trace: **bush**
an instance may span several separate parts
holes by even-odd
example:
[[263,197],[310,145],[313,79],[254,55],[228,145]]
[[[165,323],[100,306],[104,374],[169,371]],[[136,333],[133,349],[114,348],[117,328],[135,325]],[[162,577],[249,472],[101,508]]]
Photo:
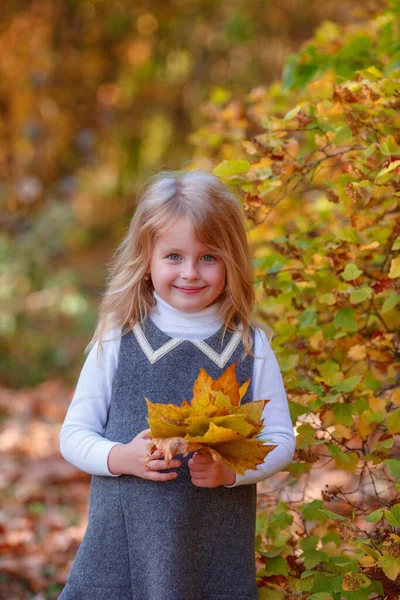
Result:
[[[341,27],[329,22],[322,25],[309,43],[287,61],[282,82],[252,90],[245,101],[224,101],[226,95],[219,93],[203,108],[208,122],[191,137],[197,154],[221,161],[213,170],[243,198],[254,252],[259,314],[275,331],[274,346],[285,380],[293,421],[297,431],[296,461],[289,466],[284,488],[277,491],[279,500],[273,510],[259,514],[257,543],[259,599],[364,600],[371,598],[394,598],[400,583],[400,514],[399,491],[400,461],[396,456],[396,434],[400,433],[399,320],[396,308],[400,299],[399,217],[400,177],[400,81],[399,2],[393,2],[363,24]],[[321,490],[321,499],[314,499],[306,483],[316,470],[325,466],[349,473],[345,486],[334,485],[335,470],[331,482]]]

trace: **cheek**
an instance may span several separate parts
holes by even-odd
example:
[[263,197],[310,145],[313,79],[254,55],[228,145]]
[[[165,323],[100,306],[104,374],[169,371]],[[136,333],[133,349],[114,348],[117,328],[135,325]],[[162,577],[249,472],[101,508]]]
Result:
[[226,282],[226,271],[225,267],[222,265],[217,269],[216,269],[213,275],[213,280],[216,286],[224,287]]

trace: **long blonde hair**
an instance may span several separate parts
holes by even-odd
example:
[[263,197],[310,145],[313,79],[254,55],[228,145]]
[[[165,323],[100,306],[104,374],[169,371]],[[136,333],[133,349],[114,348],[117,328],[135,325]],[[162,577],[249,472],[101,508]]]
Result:
[[205,171],[170,172],[165,170],[151,179],[138,204],[127,233],[115,252],[108,266],[109,272],[106,288],[99,309],[99,316],[96,330],[85,352],[89,351],[98,340],[98,348],[102,349],[104,335],[113,328],[128,326],[122,335],[128,333],[134,323],[145,320],[155,303],[151,280],[145,276],[149,266],[153,244],[156,237],[162,234],[176,221],[183,217],[190,218],[200,241],[221,257],[226,266],[227,283],[219,298],[219,314],[225,325],[224,333],[229,329],[237,330],[240,322],[245,353],[250,353],[253,343],[251,329],[256,323],[252,317],[254,302],[253,276],[250,252],[245,229],[241,204],[231,191],[215,176]]

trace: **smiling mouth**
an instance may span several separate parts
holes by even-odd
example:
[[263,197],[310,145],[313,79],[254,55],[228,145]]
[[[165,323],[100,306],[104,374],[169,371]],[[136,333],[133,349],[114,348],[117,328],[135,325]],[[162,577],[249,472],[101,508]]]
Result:
[[205,289],[206,286],[200,287],[190,287],[172,286],[179,290],[186,293],[195,293]]

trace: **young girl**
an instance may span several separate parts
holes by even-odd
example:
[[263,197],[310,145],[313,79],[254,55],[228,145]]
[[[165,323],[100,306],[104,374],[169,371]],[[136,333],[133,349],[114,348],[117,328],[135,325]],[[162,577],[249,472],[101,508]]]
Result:
[[[265,334],[252,319],[254,297],[251,261],[240,203],[218,179],[205,171],[161,174],[153,180],[140,201],[127,234],[114,256],[107,289],[101,304],[98,324],[60,435],[62,456],[92,476],[88,526],[60,599],[65,600],[256,600],[255,549],[256,483],[284,468],[293,459],[295,440],[279,366]],[[237,363],[236,376],[241,384],[251,377],[251,383],[242,403],[265,398],[263,439],[277,446],[260,466],[240,477],[225,465],[197,453],[175,457],[168,469],[161,452],[149,456],[150,442],[145,397],[154,402],[181,405],[183,399],[191,400],[194,383],[202,367],[215,380],[231,363]]]

